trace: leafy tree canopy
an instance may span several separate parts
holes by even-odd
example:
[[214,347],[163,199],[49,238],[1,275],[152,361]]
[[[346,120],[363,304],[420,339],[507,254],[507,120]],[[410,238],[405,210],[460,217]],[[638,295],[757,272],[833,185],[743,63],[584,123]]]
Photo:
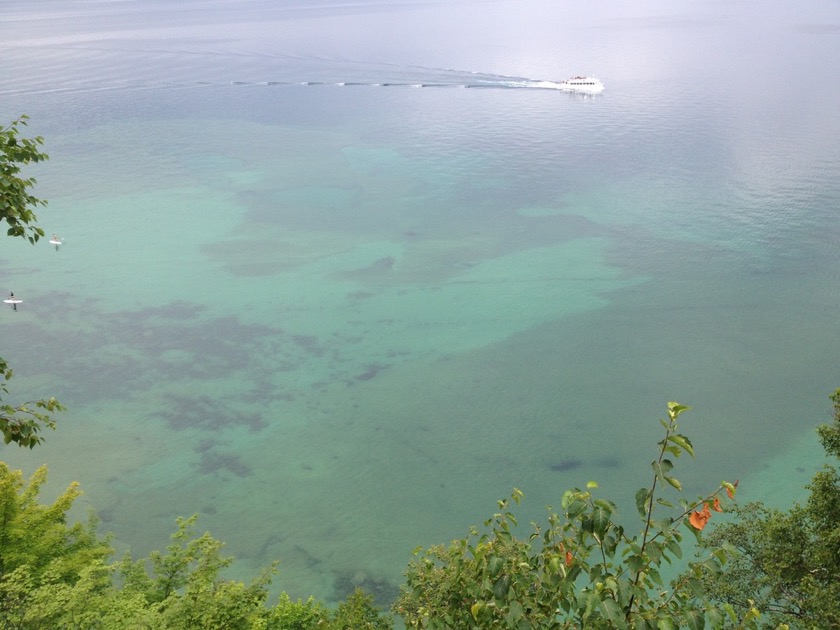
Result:
[[9,226],[7,232],[8,236],[23,237],[34,243],[44,236],[44,231],[35,224],[37,219],[33,208],[47,204],[30,193],[36,182],[35,178],[25,178],[21,176],[21,167],[34,162],[38,162],[48,159],[48,155],[40,150],[44,142],[43,137],[25,138],[20,135],[21,127],[27,125],[28,117],[24,115],[5,127],[0,124],[0,221],[5,221]]
[[223,543],[208,534],[195,534],[196,517],[179,519],[168,547],[136,561],[129,555],[110,563],[112,552],[109,537],[96,536],[97,521],[92,518],[85,524],[67,525],[67,514],[80,492],[75,482],[50,505],[39,504],[39,493],[46,480],[47,468],[41,467],[26,484],[21,473],[0,462],[0,628],[26,630],[65,628],[108,630],[144,629],[149,630],[392,630],[392,620],[375,607],[372,597],[360,591],[353,593],[333,611],[312,600],[294,602],[283,592],[275,606],[267,606],[268,588],[277,565],[272,565],[249,583],[225,579],[221,573],[233,560],[223,555]]
[[[45,233],[36,223],[35,207],[47,204],[30,193],[36,182],[35,178],[25,178],[20,175],[22,166],[45,160],[49,157],[39,149],[44,143],[41,137],[25,138],[20,135],[21,127],[26,126],[28,118],[25,114],[6,127],[0,125],[0,221],[8,224],[7,236],[27,238],[34,245]],[[14,373],[5,360],[0,357],[0,429],[5,445],[14,442],[20,446],[32,448],[43,440],[41,433],[43,428],[56,428],[52,413],[65,409],[53,398],[37,400],[17,405],[2,402],[8,394],[7,383]]]
[[[713,600],[741,611],[754,606],[763,612],[761,628],[788,626],[794,628],[840,628],[840,477],[836,466],[825,465],[813,478],[808,486],[809,496],[804,504],[797,503],[787,510],[772,509],[757,501],[736,509],[737,520],[716,527],[703,544],[709,546],[730,545],[739,551],[728,571],[706,579],[706,585]],[[833,423],[819,426],[817,430],[821,444],[830,457],[840,460],[840,388],[831,397],[833,404]]]
[[757,611],[750,609],[738,616],[734,608],[712,606],[705,594],[702,577],[719,573],[729,554],[725,547],[712,547],[704,559],[690,564],[688,573],[668,585],[660,574],[663,566],[682,558],[683,530],[698,536],[714,512],[722,512],[721,499],[734,496],[736,484],[724,482],[714,491],[693,501],[680,500],[675,505],[661,491],[681,492],[681,484],[672,474],[674,460],[684,454],[694,455],[690,439],[678,431],[677,419],[688,407],[669,402],[667,420],[661,420],[665,432],[652,465],[652,484],[639,490],[635,497],[642,530],[632,536],[617,519],[615,503],[596,497],[597,484],[591,481],[586,488],[564,492],[559,513],[549,508],[547,525],[532,524],[532,531],[526,539],[515,536],[517,521],[510,505],[519,503],[523,494],[516,489],[510,500],[499,501],[499,512],[486,522],[484,531],[473,528],[467,537],[449,544],[418,551],[407,572],[407,583],[394,607],[410,628],[550,630],[588,628],[647,628],[663,630],[723,625],[725,618],[743,627],[753,627]]
[[[597,483],[563,493],[560,512],[550,509],[546,525],[532,524],[529,536],[518,538],[514,507],[524,496],[516,489],[484,527],[448,545],[418,550],[406,573],[407,580],[393,609],[409,628],[551,630],[566,628],[624,629],[729,628],[840,628],[838,576],[840,572],[840,481],[835,467],[826,466],[813,478],[808,501],[784,513],[754,503],[731,511],[741,519],[704,531],[711,518],[734,498],[737,483],[722,482],[715,490],[694,500],[669,499],[663,491],[679,494],[682,484],[672,475],[676,457],[695,454],[690,440],[678,430],[677,419],[687,408],[670,402],[649,485],[635,493],[640,529],[632,536],[617,518],[615,504],[597,496]],[[227,580],[221,575],[232,559],[223,556],[223,544],[208,534],[195,535],[196,517],[179,520],[168,547],[136,561],[129,555],[112,563],[109,538],[96,536],[96,520],[68,526],[67,514],[80,491],[74,483],[50,505],[41,505],[37,498],[47,476],[43,467],[25,484],[21,473],[0,463],[0,626],[22,630],[49,627],[120,629],[226,628],[248,630],[391,630],[394,622],[375,607],[372,597],[358,590],[333,611],[313,599],[292,601],[284,592],[275,605],[266,605],[268,587],[277,565],[272,565],[249,583]],[[681,575],[666,584],[662,569],[682,559],[684,531],[698,539],[702,552]],[[834,394],[835,424],[818,429],[822,443],[829,455],[840,456],[840,389]]]

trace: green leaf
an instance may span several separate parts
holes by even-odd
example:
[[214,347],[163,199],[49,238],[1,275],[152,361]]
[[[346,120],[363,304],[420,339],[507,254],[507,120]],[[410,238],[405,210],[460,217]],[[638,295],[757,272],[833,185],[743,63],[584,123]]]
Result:
[[593,509],[592,516],[592,524],[594,532],[601,537],[605,534],[611,523],[612,510],[599,505],[598,505]]
[[670,485],[678,490],[682,490],[681,484],[676,478],[667,476],[663,476],[663,479]]
[[631,571],[635,573],[643,570],[646,565],[645,561],[640,555],[633,554],[626,558],[626,565]]
[[652,563],[659,564],[661,560],[663,550],[662,549],[662,545],[659,543],[654,541],[650,541],[646,548],[647,553],[650,558]]
[[506,621],[510,627],[516,627],[519,620],[525,616],[525,612],[523,606],[517,601],[512,601],[509,607],[509,611],[506,617]]
[[668,440],[680,447],[683,450],[693,457],[694,455],[693,446],[689,439],[685,436],[680,434],[669,435]]
[[574,500],[566,507],[566,511],[569,517],[573,518],[577,516],[586,509],[587,505],[585,501],[579,500]]
[[504,566],[504,559],[499,556],[494,555],[489,558],[487,566],[487,571],[490,577],[494,578],[498,576]]
[[695,610],[689,610],[685,615],[685,625],[691,630],[702,630],[705,626],[705,615],[701,611]]
[[616,508],[615,504],[609,501],[601,499],[599,499],[592,502],[596,506],[606,510],[612,513]]
[[678,630],[679,626],[675,623],[671,617],[662,617],[657,622],[657,630]]
[[653,462],[652,465],[653,470],[657,477],[661,479],[673,468],[673,464],[669,459],[664,459],[660,462]]
[[690,409],[689,406],[682,405],[676,402],[669,402],[667,405],[669,415],[672,420],[676,420],[676,419],[682,412]]
[[563,494],[561,498],[561,506],[564,511],[568,509],[568,508],[572,503],[576,499],[577,493],[572,490],[566,490]]
[[666,543],[667,549],[678,559],[682,558],[682,551],[681,547],[679,543],[676,539],[669,539]]
[[706,595],[706,591],[703,586],[702,581],[695,578],[691,578],[686,581],[687,585],[695,597],[700,598],[704,598]]
[[624,617],[623,611],[616,601],[608,597],[600,602],[600,611],[604,618],[611,623],[613,627],[620,628],[626,628],[627,626]]
[[510,589],[511,583],[511,578],[507,575],[502,575],[493,585],[493,594],[496,599],[505,599]]
[[635,497],[637,509],[641,517],[645,518],[647,514],[647,504],[651,495],[651,491],[647,488],[640,488],[636,493]]

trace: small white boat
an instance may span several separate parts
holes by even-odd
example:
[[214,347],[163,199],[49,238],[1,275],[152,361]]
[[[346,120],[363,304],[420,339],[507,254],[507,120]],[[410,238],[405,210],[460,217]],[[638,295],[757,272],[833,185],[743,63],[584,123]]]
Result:
[[600,80],[594,77],[576,76],[561,82],[560,83],[560,89],[591,93],[598,93],[604,90],[604,85]]

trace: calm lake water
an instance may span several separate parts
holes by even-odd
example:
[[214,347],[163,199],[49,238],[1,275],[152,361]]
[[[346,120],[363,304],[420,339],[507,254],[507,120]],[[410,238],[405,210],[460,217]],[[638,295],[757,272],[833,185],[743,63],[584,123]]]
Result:
[[[15,369],[13,399],[55,395],[70,408],[45,446],[27,452],[5,447],[3,458],[28,472],[48,462],[53,495],[75,479],[119,546],[140,555],[165,545],[178,515],[200,514],[199,526],[227,542],[240,578],[280,558],[278,588],[335,601],[356,583],[386,596],[394,590],[415,546],[449,541],[485,519],[515,485],[527,494],[522,521],[537,517],[567,489],[597,479],[604,495],[630,506],[635,489],[647,482],[667,400],[693,406],[682,425],[699,456],[677,468],[689,499],[725,479],[742,479],[741,497],[788,504],[821,461],[812,428],[830,418],[828,396],[840,383],[840,221],[840,6],[835,2],[563,2],[535,0],[352,3],[262,2],[6,0],[0,10],[0,124],[28,113],[30,135],[44,135],[50,161],[31,170],[48,205],[37,213],[45,230],[66,239],[61,248],[0,240],[0,288],[25,300],[0,315],[0,352]],[[602,95],[588,98],[539,86],[578,74],[595,74],[607,85]]]

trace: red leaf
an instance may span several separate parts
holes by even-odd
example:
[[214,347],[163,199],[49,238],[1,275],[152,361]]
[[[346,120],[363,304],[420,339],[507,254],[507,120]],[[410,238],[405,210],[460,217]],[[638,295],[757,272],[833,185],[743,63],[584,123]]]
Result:
[[691,526],[698,530],[702,530],[706,525],[711,515],[708,505],[704,504],[702,511],[693,511],[688,520]]

